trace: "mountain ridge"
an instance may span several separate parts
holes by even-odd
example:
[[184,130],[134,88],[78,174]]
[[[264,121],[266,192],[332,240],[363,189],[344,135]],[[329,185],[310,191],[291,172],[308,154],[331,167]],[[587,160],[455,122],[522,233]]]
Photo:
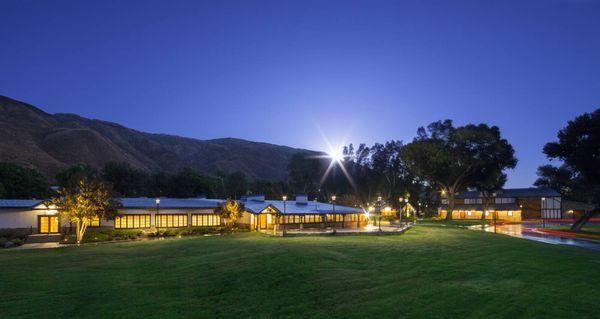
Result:
[[196,168],[209,175],[213,175],[220,171],[227,173],[238,171],[244,172],[251,180],[261,179],[273,181],[287,180],[287,165],[294,154],[300,152],[318,153],[313,151],[231,137],[203,140],[162,133],[149,133],[126,127],[118,123],[97,119],[91,119],[72,113],[59,113],[51,114],[33,105],[0,95],[0,162],[11,162],[36,168],[52,180],[57,172],[71,165],[80,164],[87,164],[95,168],[100,168],[109,162],[126,162],[135,168],[150,172],[162,171],[173,172],[186,167]]

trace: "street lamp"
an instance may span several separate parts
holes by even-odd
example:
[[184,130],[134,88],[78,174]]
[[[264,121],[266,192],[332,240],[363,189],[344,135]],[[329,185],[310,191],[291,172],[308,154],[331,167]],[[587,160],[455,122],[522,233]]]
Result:
[[382,197],[380,196],[378,196],[378,225],[380,233],[381,231],[381,205]]
[[287,196],[285,195],[283,195],[282,198],[284,206],[284,215],[286,212],[286,206]]
[[541,210],[541,216],[543,224],[543,228],[547,227],[545,225],[545,217],[543,209],[544,208],[544,204],[546,200],[545,196],[541,198],[542,201],[541,208],[540,212]]
[[156,206],[155,223],[156,233],[158,236],[158,230],[159,212],[160,198],[156,198],[155,200]]
[[335,222],[337,221],[336,214],[335,206],[335,202],[337,198],[336,195],[332,195],[331,198],[333,209],[333,221],[332,226],[335,232]]
[[399,197],[399,222],[401,226],[402,223],[402,203],[404,200],[403,196]]

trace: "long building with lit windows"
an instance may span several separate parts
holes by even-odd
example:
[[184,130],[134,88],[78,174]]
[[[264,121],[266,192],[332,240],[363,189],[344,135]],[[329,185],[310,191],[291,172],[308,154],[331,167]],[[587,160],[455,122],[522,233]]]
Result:
[[[452,214],[452,219],[493,219],[509,221],[535,220],[538,219],[557,219],[574,217],[577,212],[563,204],[561,194],[554,190],[549,188],[517,188],[513,189],[502,189],[495,192],[491,196],[485,197],[479,192],[475,191],[470,191],[458,193],[455,198],[455,205]],[[442,204],[438,211],[441,218],[445,218],[448,211],[448,198],[442,198]]]
[[[241,217],[236,223],[255,231],[279,230],[299,228],[347,227],[359,227],[367,223],[362,209],[308,200],[306,195],[298,195],[295,200],[284,201],[268,200],[262,195],[244,197],[239,202],[245,207]],[[137,229],[150,231],[165,228],[218,227],[224,224],[217,210],[226,201],[219,199],[193,198],[180,199],[174,198],[118,198],[121,205],[115,218],[110,220],[93,219],[87,228]],[[20,229],[32,234],[52,234],[71,233],[72,225],[68,221],[59,219],[57,212],[53,207],[45,206],[42,200],[0,200],[0,229]]]

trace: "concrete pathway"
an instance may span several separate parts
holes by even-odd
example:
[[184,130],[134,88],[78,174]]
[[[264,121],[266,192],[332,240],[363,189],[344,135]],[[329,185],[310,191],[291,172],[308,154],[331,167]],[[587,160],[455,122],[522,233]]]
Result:
[[468,227],[469,229],[474,230],[490,232],[494,232],[507,235],[514,237],[541,242],[551,244],[573,246],[596,251],[600,251],[600,241],[580,238],[573,236],[558,235],[545,232],[539,229],[542,225],[534,224],[507,224],[494,226],[490,224],[486,225],[477,225]]

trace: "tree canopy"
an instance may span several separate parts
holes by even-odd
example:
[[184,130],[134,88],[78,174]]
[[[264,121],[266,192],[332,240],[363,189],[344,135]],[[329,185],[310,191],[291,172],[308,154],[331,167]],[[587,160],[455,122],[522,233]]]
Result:
[[437,186],[448,199],[447,219],[451,219],[453,209],[455,204],[454,199],[456,193],[469,187],[486,187],[500,186],[504,170],[516,167],[517,161],[514,155],[514,149],[507,140],[502,138],[498,127],[484,124],[475,125],[471,124],[460,127],[454,127],[451,120],[432,122],[426,129],[422,127],[418,129],[417,136],[402,152],[402,156],[409,170],[415,175],[433,186]]
[[52,192],[48,181],[45,176],[44,176],[36,170],[11,163],[0,163],[0,192],[1,198],[22,199],[26,199],[37,198],[41,199],[48,198]]
[[62,218],[65,218],[76,225],[76,239],[77,243],[81,243],[86,230],[92,220],[96,218],[101,219],[113,219],[120,204],[115,200],[109,187],[100,180],[94,179],[82,178],[76,185],[61,188],[58,195],[50,200],[49,204],[54,205]]
[[596,210],[585,215],[572,226],[572,230],[579,230],[588,221],[591,216],[599,214],[600,196],[600,108],[592,112],[583,114],[568,122],[567,126],[558,132],[558,141],[547,143],[544,147],[544,153],[551,159],[558,159],[565,164],[558,168],[544,166],[539,169],[540,176],[539,183],[554,183],[558,185],[560,190],[565,191],[572,196],[578,196],[585,197],[584,193],[572,193],[583,186],[589,196],[589,200],[596,205]]

